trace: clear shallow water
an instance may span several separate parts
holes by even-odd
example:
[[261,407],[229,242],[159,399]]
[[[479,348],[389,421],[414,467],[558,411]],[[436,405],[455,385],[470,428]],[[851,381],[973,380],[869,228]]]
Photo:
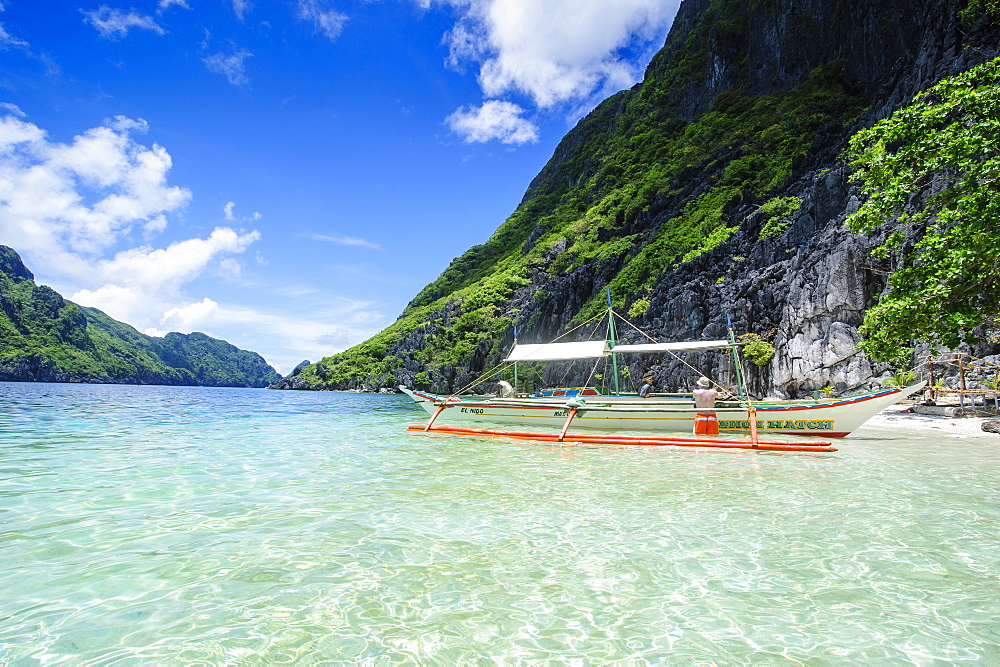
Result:
[[405,397],[228,389],[0,383],[0,664],[57,664],[354,662],[444,664],[462,662],[625,661],[679,664],[1000,663],[1000,443],[936,437],[894,439],[877,431],[843,441],[837,454],[815,454],[651,448],[558,447],[403,433],[405,425],[427,419]]

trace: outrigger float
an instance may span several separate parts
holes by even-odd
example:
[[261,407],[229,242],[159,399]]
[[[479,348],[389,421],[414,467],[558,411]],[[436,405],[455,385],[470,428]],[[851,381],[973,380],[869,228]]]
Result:
[[[591,360],[611,360],[615,391],[590,386],[549,389],[529,394],[516,395],[509,384],[501,382],[501,396],[462,395],[442,396],[398,387],[431,415],[426,425],[409,427],[409,431],[481,437],[504,437],[538,442],[692,446],[765,449],[780,451],[836,451],[828,441],[789,442],[759,439],[759,434],[844,438],[877,413],[923,388],[925,383],[839,398],[752,402],[744,386],[738,348],[730,320],[727,340],[672,343],[616,344],[613,311],[608,302],[608,340],[521,345],[516,341],[501,370],[513,367],[516,382],[518,362]],[[713,410],[718,419],[720,436],[680,436],[681,432],[692,433],[695,415],[706,410],[695,407],[690,394],[660,394],[644,399],[618,391],[617,357],[622,354],[675,353],[730,349],[736,373],[738,400],[718,400]],[[486,422],[560,428],[558,433],[525,432],[463,427],[466,422]],[[569,433],[570,426],[614,433]],[[463,426],[434,426],[437,421],[460,422]],[[678,433],[666,436],[663,431]]]
[[529,432],[503,431],[484,429],[441,426],[429,428],[419,425],[410,425],[406,430],[414,432],[475,437],[500,437],[523,441],[558,444],[582,444],[605,445],[698,447],[729,449],[755,449],[769,451],[836,452],[837,448],[828,441],[814,441],[806,443],[760,440],[746,440],[722,438],[714,438],[703,436],[681,437],[646,435],[563,434]]

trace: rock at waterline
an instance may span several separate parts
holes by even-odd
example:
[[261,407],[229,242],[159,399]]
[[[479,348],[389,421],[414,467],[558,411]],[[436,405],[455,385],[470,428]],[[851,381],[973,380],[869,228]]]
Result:
[[985,421],[981,424],[981,429],[986,432],[995,433],[1000,434],[1000,420],[991,420]]

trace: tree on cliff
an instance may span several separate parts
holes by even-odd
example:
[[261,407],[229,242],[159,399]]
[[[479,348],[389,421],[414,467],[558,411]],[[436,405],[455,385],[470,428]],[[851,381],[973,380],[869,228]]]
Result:
[[1000,58],[944,80],[915,98],[914,103],[852,138],[848,158],[867,200],[846,222],[854,232],[870,232],[890,220],[894,226],[886,241],[873,252],[880,257],[895,257],[899,266],[890,277],[889,289],[867,313],[860,331],[865,338],[860,345],[873,359],[898,360],[909,354],[912,340],[922,339],[952,347],[964,341],[975,342],[974,331],[981,326],[996,328],[1000,323],[1000,152]]

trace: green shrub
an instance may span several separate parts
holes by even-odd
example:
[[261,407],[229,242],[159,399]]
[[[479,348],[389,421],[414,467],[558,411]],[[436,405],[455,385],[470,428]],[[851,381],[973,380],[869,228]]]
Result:
[[782,234],[788,227],[791,220],[790,216],[800,208],[802,202],[801,198],[791,196],[771,199],[761,206],[758,210],[768,214],[768,219],[761,229],[758,235],[759,240]]
[[744,343],[740,351],[743,357],[747,359],[760,368],[770,362],[775,353],[775,349],[772,344],[762,339],[761,335],[750,333],[740,335],[739,339]]
[[634,302],[628,311],[628,317],[635,318],[641,316],[646,312],[651,304],[649,298],[640,298]]

